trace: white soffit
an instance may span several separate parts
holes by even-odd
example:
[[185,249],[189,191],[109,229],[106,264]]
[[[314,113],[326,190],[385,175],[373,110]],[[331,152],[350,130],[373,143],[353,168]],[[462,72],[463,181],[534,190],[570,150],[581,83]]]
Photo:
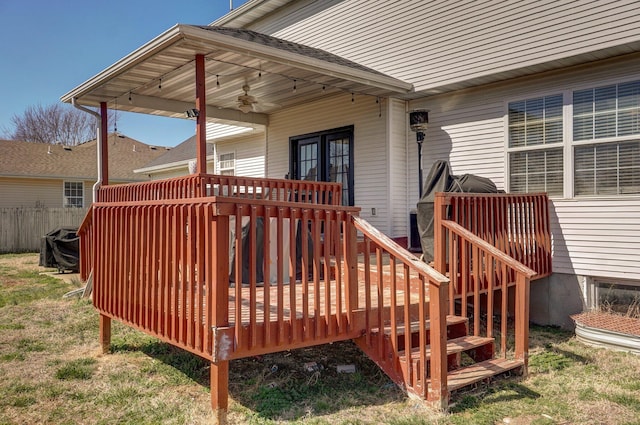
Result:
[[[320,50],[242,29],[185,25],[178,24],[157,37],[61,97],[61,101],[70,103],[73,97],[81,105],[96,107],[105,101],[109,109],[184,118],[184,111],[195,106],[195,54],[205,55],[205,82],[207,89],[207,117],[209,121],[231,124],[244,123],[268,125],[268,113],[287,107],[343,92],[376,97],[406,94],[414,90],[412,85]],[[249,94],[257,100],[251,113],[243,113],[238,108],[238,96],[244,95],[243,86],[249,86]]]

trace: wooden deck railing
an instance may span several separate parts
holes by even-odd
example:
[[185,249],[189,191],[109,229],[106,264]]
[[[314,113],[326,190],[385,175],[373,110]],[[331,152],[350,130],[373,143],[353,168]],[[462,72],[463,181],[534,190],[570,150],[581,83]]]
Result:
[[79,254],[79,266],[80,277],[83,281],[87,281],[91,272],[93,265],[94,250],[93,213],[93,209],[89,208],[77,232],[80,237]]
[[[529,308],[530,282],[537,273],[453,220],[438,220],[434,229],[434,244],[436,248],[434,261],[436,270],[450,277],[448,313],[472,318],[473,335],[500,339],[500,355],[506,358],[510,349],[515,350],[515,359],[523,361],[526,374],[528,350]],[[436,215],[444,216],[447,206],[443,197],[437,197],[435,203]],[[515,317],[509,317],[509,290],[514,287]],[[515,338],[515,346],[510,348],[508,341]],[[496,322],[500,324],[496,333]]]
[[182,199],[211,196],[239,197],[253,199],[266,199],[275,201],[335,205],[341,205],[341,184],[337,183],[293,180],[257,178],[203,174],[196,174],[187,176],[149,182],[106,186],[98,188],[98,202],[117,202]]
[[[357,308],[356,239],[350,222],[358,212],[357,208],[326,205],[316,205],[236,198],[217,198],[215,224],[219,237],[230,234],[232,251],[222,248],[217,256],[221,259],[231,259],[229,273],[222,273],[216,284],[219,298],[232,300],[227,307],[222,300],[215,308],[223,310],[223,323],[213,323],[216,334],[216,346],[213,355],[214,360],[226,360],[356,337],[362,333],[362,323],[355,315]],[[225,341],[234,341],[233,350],[223,351]],[[229,246],[226,239],[219,239],[215,244],[219,247]]]
[[[360,253],[359,262],[364,266],[364,274],[361,278],[361,285],[364,291],[363,307],[365,312],[366,329],[372,330],[377,328],[379,332],[368,332],[365,338],[367,346],[379,350],[377,361],[388,362],[387,373],[396,373],[404,375],[398,381],[405,383],[407,391],[426,399],[441,403],[448,399],[447,381],[446,324],[448,285],[448,279],[402,248],[389,238],[364,220],[354,216],[355,228],[362,233],[364,250]],[[417,352],[411,351],[412,323],[418,323],[420,339]],[[391,358],[385,354],[385,338],[392,343]],[[402,350],[398,347],[399,335],[406,349]],[[398,354],[404,350],[404,356],[401,363]],[[430,323],[430,333],[426,332],[427,323]],[[390,332],[385,336],[384,328],[389,328]],[[412,356],[416,356],[419,361],[414,363]],[[415,368],[421,370],[413,370],[413,364],[420,365]],[[375,252],[375,258],[371,259],[371,252]],[[428,333],[431,341],[425,341]],[[429,344],[430,355],[426,356]],[[400,329],[406,330],[401,335]]]
[[[435,200],[434,229],[438,227],[438,221],[448,219],[459,224],[469,231],[536,272],[536,279],[551,274],[551,241],[548,206],[548,198],[545,193],[527,194],[481,194],[459,193],[438,193]],[[438,204],[447,208],[438,208]]]
[[358,213],[357,208],[220,197],[172,200],[98,203],[94,205],[92,216],[82,228],[83,248],[93,245],[99,261],[94,262],[94,305],[102,313],[206,358],[222,361],[258,354],[294,348],[360,336],[362,323],[356,327],[353,312],[357,309],[356,240],[354,231],[350,232],[352,216]]

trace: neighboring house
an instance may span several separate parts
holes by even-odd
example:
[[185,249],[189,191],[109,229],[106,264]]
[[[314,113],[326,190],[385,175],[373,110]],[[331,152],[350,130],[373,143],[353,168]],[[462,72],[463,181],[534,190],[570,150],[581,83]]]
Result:
[[[0,208],[33,208],[88,207],[92,201],[92,187],[97,178],[97,169],[96,140],[70,147],[65,146],[1,140],[0,145]],[[109,149],[109,180],[114,183],[136,182],[148,180],[147,176],[136,174],[132,171],[168,151],[163,147],[151,146],[130,138],[111,134],[108,139]]]
[[[207,130],[207,173],[260,177],[265,177],[265,141],[264,130],[237,126],[209,124]],[[145,174],[152,180],[167,178],[191,174],[195,165],[196,151],[196,138],[194,136],[140,168],[133,171],[138,174]],[[244,134],[241,136],[232,137],[237,134]]]
[[[551,198],[554,275],[532,284],[531,319],[540,323],[572,326],[568,316],[594,304],[598,288],[610,283],[640,288],[640,224],[640,6],[636,1],[568,2],[405,2],[350,0],[251,0],[208,26],[178,25],[101,74],[62,98],[94,106],[114,100],[105,82],[121,85],[121,101],[133,94],[134,102],[117,102],[125,109],[177,117],[193,105],[192,80],[170,94],[169,79],[185,80],[195,53],[207,55],[207,119],[228,124],[263,125],[266,133],[217,140],[219,156],[233,154],[235,175],[248,174],[237,165],[250,148],[264,153],[266,176],[342,181],[345,203],[362,207],[361,216],[388,235],[401,240],[410,234],[409,214],[418,200],[418,153],[415,134],[409,129],[407,112],[421,108],[431,112],[421,161],[426,174],[435,160],[448,160],[455,174],[471,173],[487,177],[507,192],[548,192]],[[155,76],[148,73],[144,67],[157,69]],[[217,163],[217,173],[229,171]],[[155,89],[162,80],[162,94]],[[167,100],[163,110],[159,96]]]
[[[144,175],[152,180],[176,177],[191,174],[190,165],[192,168],[196,154],[196,148],[195,135],[179,144],[175,147],[145,164],[140,168],[133,170],[138,176]],[[213,173],[214,169],[214,148],[212,144],[207,144],[207,172]]]

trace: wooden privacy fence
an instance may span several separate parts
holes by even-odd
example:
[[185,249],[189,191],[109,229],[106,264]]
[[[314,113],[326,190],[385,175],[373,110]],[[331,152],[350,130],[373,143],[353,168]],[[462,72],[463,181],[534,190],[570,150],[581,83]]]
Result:
[[78,227],[87,213],[87,208],[28,208],[0,208],[0,253],[19,252],[39,252],[41,244],[41,238],[50,231],[62,226]]

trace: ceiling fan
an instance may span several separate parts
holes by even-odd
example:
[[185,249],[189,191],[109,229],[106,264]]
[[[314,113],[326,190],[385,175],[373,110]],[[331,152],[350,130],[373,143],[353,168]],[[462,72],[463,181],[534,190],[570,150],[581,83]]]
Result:
[[254,96],[248,94],[250,86],[246,84],[242,88],[244,94],[238,96],[237,101],[237,105],[238,109],[244,113],[253,112],[255,108],[254,104],[255,106],[258,102]]

